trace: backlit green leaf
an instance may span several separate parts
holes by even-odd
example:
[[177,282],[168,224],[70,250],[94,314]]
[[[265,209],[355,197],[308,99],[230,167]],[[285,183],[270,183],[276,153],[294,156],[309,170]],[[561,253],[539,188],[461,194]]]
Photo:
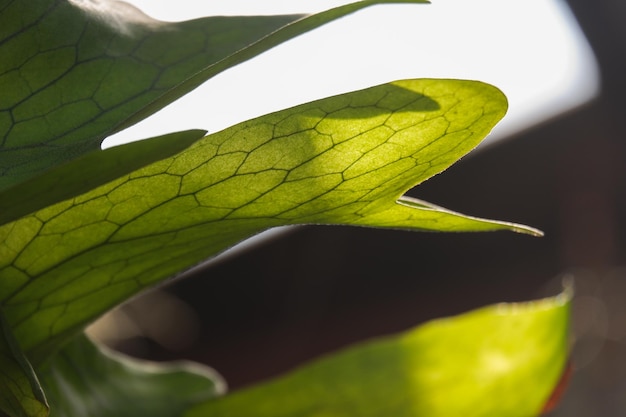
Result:
[[494,305],[454,317],[432,321],[405,333],[360,344],[316,361],[281,377],[200,405],[186,413],[184,417],[391,417],[534,417],[539,415],[565,368],[569,350],[568,332],[569,310],[569,295],[564,295],[531,303]]
[[175,155],[205,135],[207,131],[197,130],[190,130],[130,143],[98,152],[93,152],[43,172],[16,185],[0,191],[0,224],[6,223],[38,210],[88,191],[149,164]]
[[0,190],[87,152],[97,151],[105,137],[146,117],[188,92],[216,74],[257,55],[272,47],[300,34],[369,5],[394,1],[362,1],[310,16],[211,17],[184,22],[171,23],[154,20],[126,3],[111,0],[89,1],[65,0],[17,0],[0,3],[0,156]]
[[221,378],[212,370],[197,364],[182,362],[161,364],[136,360],[96,346],[84,336],[79,336],[53,357],[40,372],[50,403],[50,417],[76,417],[80,416],[99,417],[137,417],[141,416],[160,417],[177,417],[192,405],[211,399],[223,393],[225,387]]
[[498,89],[480,82],[452,80],[404,80],[306,104],[255,119],[207,136],[176,156],[160,161],[70,200],[52,206],[0,227],[0,297],[17,339],[36,364],[89,322],[130,296],[212,256],[246,238],[274,226],[321,223],[438,231],[512,230],[533,234],[540,232],[525,226],[468,217],[401,196],[410,188],[445,169],[477,145],[506,112],[506,99]]
[[30,364],[19,348],[0,309],[0,415],[4,412],[13,417],[44,417],[48,415],[48,406],[45,397],[38,380]]

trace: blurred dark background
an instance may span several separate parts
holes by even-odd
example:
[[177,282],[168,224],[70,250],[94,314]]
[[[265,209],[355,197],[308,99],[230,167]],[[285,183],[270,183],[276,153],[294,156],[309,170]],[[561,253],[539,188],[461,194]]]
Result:
[[[205,363],[217,369],[234,389],[277,375],[304,361],[362,339],[406,329],[427,320],[502,301],[520,301],[557,293],[563,276],[573,277],[576,283],[575,330],[578,339],[573,358],[576,371],[563,403],[551,416],[623,416],[626,411],[626,169],[626,2],[615,0],[572,0],[568,1],[599,61],[602,79],[602,95],[585,106],[476,153],[412,191],[410,195],[471,215],[514,221],[538,227],[546,233],[543,239],[510,233],[458,234],[415,233],[341,227],[303,227],[203,270],[198,270],[164,289],[187,303],[197,317],[195,339],[166,348],[145,337],[126,340],[116,347],[132,354],[158,360],[184,357]],[[124,308],[131,312],[142,307],[130,305]]]

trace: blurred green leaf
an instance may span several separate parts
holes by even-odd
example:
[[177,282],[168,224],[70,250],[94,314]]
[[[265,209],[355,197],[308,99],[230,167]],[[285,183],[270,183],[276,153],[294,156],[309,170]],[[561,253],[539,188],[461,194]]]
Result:
[[224,382],[213,370],[190,362],[161,363],[145,362],[121,355],[101,346],[96,346],[82,334],[55,355],[39,372],[50,402],[50,417],[76,417],[80,416],[99,417],[136,417],[140,416],[161,417],[177,417],[192,405],[222,395],[225,389]]
[[0,339],[0,415],[4,412],[13,417],[44,417],[48,415],[48,407],[47,402],[38,380],[30,364],[19,348],[0,310],[0,327],[2,331]]
[[458,231],[511,230],[537,234],[535,228],[465,216],[401,196],[406,190],[447,168],[479,143],[506,112],[506,99],[497,88],[478,82],[453,80],[408,80],[387,84],[302,105],[255,119],[207,136],[177,155],[148,166],[77,197],[52,206],[0,227],[0,298],[16,337],[34,363],[38,363],[93,319],[138,292],[199,263],[250,236],[274,226],[323,223],[424,230]]
[[[13,185],[36,174],[86,153],[99,150],[102,140],[107,136],[139,121],[185,94],[216,74],[257,55],[293,37],[369,5],[394,1],[363,1],[339,7],[316,15],[225,17],[210,17],[184,22],[163,22],[150,18],[134,7],[121,1],[17,0],[0,4],[0,118],[0,189]],[[395,2],[419,3],[424,1],[400,1]]]
[[360,344],[316,361],[278,378],[200,405],[185,413],[185,417],[411,417],[531,417],[539,415],[565,368],[569,351],[568,332],[569,310],[569,295],[564,295],[531,303],[494,305],[454,317],[432,321],[405,333]]

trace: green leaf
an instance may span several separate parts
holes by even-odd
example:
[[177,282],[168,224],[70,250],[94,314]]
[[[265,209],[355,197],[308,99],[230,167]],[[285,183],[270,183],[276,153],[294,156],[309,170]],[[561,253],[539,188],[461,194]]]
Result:
[[402,196],[409,188],[442,171],[479,144],[506,111],[505,96],[494,87],[479,82],[452,80],[404,80],[321,100],[251,120],[206,137],[178,155],[153,164],[86,193],[0,227],[0,299],[4,303],[6,316],[19,342],[37,364],[97,316],[140,291],[158,283],[222,251],[245,238],[275,226],[297,224],[337,224],[422,230],[463,231],[490,230],[511,230],[534,234],[540,232],[525,226],[464,216]]
[[2,330],[0,341],[0,415],[2,411],[13,417],[44,417],[48,415],[48,407],[47,402],[38,380],[30,364],[15,341],[10,328],[6,322],[0,309],[0,326]]
[[316,361],[284,376],[203,404],[185,413],[184,417],[355,417],[530,417],[539,415],[565,368],[569,350],[568,336],[569,296],[564,294],[557,297],[529,303],[495,305],[454,317],[432,321],[405,333],[360,344]]
[[40,372],[41,378],[50,402],[50,417],[75,417],[79,416],[100,417],[135,417],[139,416],[162,417],[177,417],[192,405],[211,399],[224,393],[225,385],[221,378],[211,369],[190,362],[158,363],[146,362],[126,357],[100,346],[95,345],[82,334],[74,340],[47,363]]
[[211,17],[184,22],[171,23],[154,20],[128,4],[119,1],[15,0],[0,5],[0,97],[0,190],[82,154],[98,150],[105,137],[146,117],[185,94],[216,74],[257,55],[293,37],[369,5],[394,1],[362,1],[307,17],[301,16]]
[[59,202],[86,192],[147,165],[177,154],[205,135],[206,131],[200,129],[169,134],[119,146],[99,152],[93,152],[39,174],[14,186],[0,191],[0,225],[15,220],[25,215]]

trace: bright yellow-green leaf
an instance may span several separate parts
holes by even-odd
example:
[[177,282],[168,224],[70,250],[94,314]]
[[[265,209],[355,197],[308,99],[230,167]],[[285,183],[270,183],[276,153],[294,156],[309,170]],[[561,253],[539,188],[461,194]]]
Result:
[[317,101],[255,119],[210,135],[175,156],[153,164],[82,195],[47,208],[0,227],[0,298],[17,339],[36,364],[90,321],[132,295],[214,255],[241,240],[274,226],[317,223],[443,231],[512,230],[534,234],[538,231],[524,226],[468,217],[402,196],[409,188],[442,171],[476,146],[507,110],[505,96],[496,88],[477,81],[429,80],[400,81]]
[[21,351],[13,337],[11,330],[4,319],[2,311],[0,310],[0,415],[3,411],[13,417],[44,417],[48,415],[48,405],[38,380],[30,364]]
[[284,376],[197,406],[183,416],[190,417],[452,417],[535,417],[539,415],[565,368],[569,350],[568,330],[569,312],[569,296],[565,294],[557,297],[529,303],[494,305],[454,317],[432,321],[402,334],[360,344],[302,367]]
[[39,372],[50,402],[50,417],[178,417],[190,406],[223,394],[225,387],[223,380],[212,370],[200,365],[187,362],[178,362],[163,364],[141,361],[115,353],[101,346],[96,346],[84,336],[76,338],[53,357]]
[[0,190],[85,153],[97,151],[105,137],[144,118],[180,97],[216,74],[257,55],[293,37],[357,10],[376,3],[405,2],[420,3],[424,0],[376,1],[363,1],[343,6],[315,15],[228,17],[211,17],[184,22],[171,23],[154,20],[126,3],[112,0],[86,1],[62,0],[18,0],[0,2],[0,144]]

